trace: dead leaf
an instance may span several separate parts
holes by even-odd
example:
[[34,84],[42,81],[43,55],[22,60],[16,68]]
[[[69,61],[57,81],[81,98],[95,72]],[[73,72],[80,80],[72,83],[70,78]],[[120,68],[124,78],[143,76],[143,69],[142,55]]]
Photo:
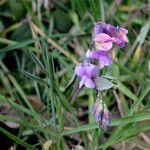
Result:
[[51,141],[53,140],[50,140],[46,141],[43,145],[43,149],[41,150],[49,150],[49,148],[53,142]]

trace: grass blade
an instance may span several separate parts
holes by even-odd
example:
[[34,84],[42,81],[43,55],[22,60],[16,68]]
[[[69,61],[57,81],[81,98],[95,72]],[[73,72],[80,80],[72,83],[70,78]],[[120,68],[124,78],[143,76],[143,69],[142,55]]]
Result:
[[15,136],[7,131],[0,127],[0,132],[4,134],[17,143],[21,145],[26,148],[34,150],[38,150],[38,149],[25,142],[19,138]]

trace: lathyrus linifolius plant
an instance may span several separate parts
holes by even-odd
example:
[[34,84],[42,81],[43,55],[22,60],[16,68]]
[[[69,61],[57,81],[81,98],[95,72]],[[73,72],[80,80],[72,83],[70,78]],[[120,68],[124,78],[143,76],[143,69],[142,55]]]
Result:
[[[91,114],[93,115],[95,122],[99,124],[99,127],[104,129],[106,131],[108,127],[110,124],[110,118],[109,111],[101,95],[101,91],[104,90],[111,88],[114,85],[110,81],[105,78],[101,77],[99,77],[99,71],[105,67],[106,66],[108,66],[112,64],[112,59],[109,53],[112,49],[113,44],[115,44],[118,48],[122,48],[124,47],[126,42],[128,42],[128,39],[126,35],[128,32],[128,30],[124,28],[118,27],[112,26],[114,25],[107,24],[103,22],[96,22],[94,25],[93,29],[92,38],[91,44],[82,63],[79,63],[75,68],[74,72],[76,76],[80,79],[78,86],[79,90],[80,89],[85,86],[87,88],[96,90],[97,95],[97,99],[92,108]],[[95,61],[95,62],[98,61],[98,63],[91,63]]]

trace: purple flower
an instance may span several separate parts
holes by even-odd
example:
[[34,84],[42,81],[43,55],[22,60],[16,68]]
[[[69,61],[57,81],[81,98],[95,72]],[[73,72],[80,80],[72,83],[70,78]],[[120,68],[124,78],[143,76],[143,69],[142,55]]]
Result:
[[97,36],[95,35],[101,34],[99,33],[103,33],[108,34],[112,39],[113,37],[112,41],[120,48],[124,47],[126,42],[128,42],[128,39],[126,35],[128,32],[128,30],[124,28],[118,27],[118,26],[116,27],[109,24],[106,24],[102,22],[97,22],[94,27],[93,32],[93,38]]
[[95,88],[96,85],[95,84],[94,80],[98,75],[98,69],[95,65],[91,64],[86,64],[88,63],[84,64],[81,63],[77,65],[75,69],[75,74],[81,78],[81,80],[79,84],[79,88],[80,88],[84,85],[89,88]]
[[97,51],[92,51],[88,50],[86,54],[86,57],[94,59],[97,59],[99,62],[99,67],[101,70],[104,66],[108,66],[112,64],[112,60],[111,57],[109,57],[107,52],[103,51],[95,50]]
[[108,34],[102,33],[100,33],[96,35],[93,39],[93,40],[95,43],[95,45],[96,49],[104,51],[107,51],[111,49],[112,48],[112,44],[114,40],[115,42],[115,39],[110,37]]
[[92,107],[92,112],[91,112],[94,118],[95,122],[99,124],[99,127],[104,129],[106,131],[108,126],[110,125],[110,115],[108,110],[106,106],[102,101],[103,100],[98,101],[100,100],[97,100]]
[[111,26],[113,25],[108,24],[107,27],[107,32],[110,36],[115,38],[116,40],[113,42],[120,48],[124,47],[126,42],[128,42],[128,39],[126,35],[128,32],[128,30],[124,28],[121,28],[117,26],[118,27]]

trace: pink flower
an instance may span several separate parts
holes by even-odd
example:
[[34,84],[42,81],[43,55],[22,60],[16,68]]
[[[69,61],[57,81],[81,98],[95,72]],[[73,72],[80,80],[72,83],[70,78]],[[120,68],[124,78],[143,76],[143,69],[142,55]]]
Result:
[[112,44],[115,39],[110,37],[110,36],[104,33],[100,33],[96,35],[93,39],[93,40],[95,43],[95,45],[96,49],[104,51],[107,51],[111,49],[112,48]]
[[109,24],[106,24],[102,22],[97,22],[94,27],[93,32],[93,38],[95,38],[98,34],[103,33],[107,34],[108,35],[112,38],[114,39],[112,41],[120,48],[124,47],[126,42],[128,42],[128,39],[126,35],[128,32],[128,30],[124,28],[118,27],[118,26],[116,27]]

